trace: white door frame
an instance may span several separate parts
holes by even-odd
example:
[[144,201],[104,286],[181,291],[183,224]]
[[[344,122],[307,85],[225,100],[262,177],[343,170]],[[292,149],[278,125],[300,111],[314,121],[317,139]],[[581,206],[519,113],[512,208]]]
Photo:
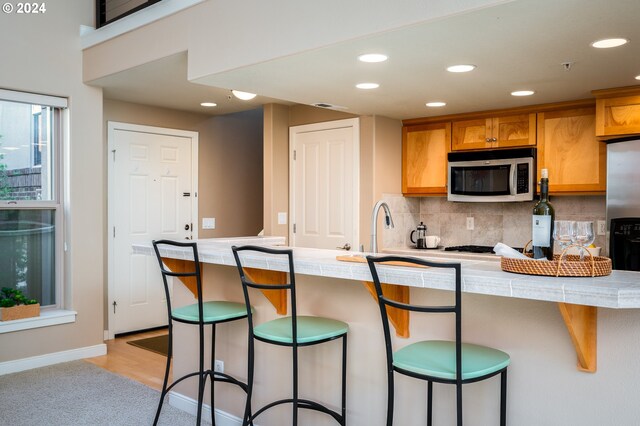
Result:
[[[108,121],[107,145],[108,149],[107,156],[108,170],[108,222],[107,230],[108,250],[107,254],[108,258],[108,290],[107,301],[113,299],[115,294],[114,271],[115,266],[114,261],[114,251],[115,245],[110,233],[114,226],[114,219],[115,215],[113,203],[110,203],[109,200],[113,200],[115,196],[115,187],[114,162],[112,161],[114,132],[120,130],[183,137],[191,139],[191,154],[192,190],[194,195],[191,199],[192,235],[193,239],[197,239],[199,227],[198,210],[198,132],[166,128],[118,122]],[[114,339],[113,327],[114,321],[114,314],[112,309],[107,305],[109,327],[105,331],[104,339]]]
[[355,198],[353,213],[353,218],[354,240],[352,243],[352,249],[357,250],[359,246],[359,221],[360,199],[360,141],[359,118],[352,118],[350,119],[345,119],[290,127],[289,132],[289,210],[290,214],[289,227],[289,242],[292,247],[296,247],[295,234],[293,231],[293,227],[296,222],[295,211],[295,173],[294,148],[294,141],[296,134],[303,133],[341,128],[351,128],[353,132],[353,140],[354,144],[353,161],[352,167],[354,171],[353,186],[353,191]]

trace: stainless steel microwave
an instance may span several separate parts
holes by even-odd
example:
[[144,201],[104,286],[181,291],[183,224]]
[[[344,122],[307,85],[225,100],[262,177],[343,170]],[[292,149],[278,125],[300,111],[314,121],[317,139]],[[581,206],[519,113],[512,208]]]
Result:
[[519,148],[484,151],[454,152],[448,154],[448,200],[462,202],[508,202],[529,201],[533,200],[536,190],[536,148]]

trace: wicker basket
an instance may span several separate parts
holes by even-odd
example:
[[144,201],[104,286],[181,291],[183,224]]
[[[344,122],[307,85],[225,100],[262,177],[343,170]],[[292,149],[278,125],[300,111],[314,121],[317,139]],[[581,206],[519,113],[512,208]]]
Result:
[[[565,253],[571,245],[564,250],[560,255],[555,255],[552,261],[546,260],[520,259],[501,257],[501,267],[502,271],[531,275],[574,277],[586,277],[605,276],[611,273],[612,266],[611,259],[603,256],[593,256],[589,251],[589,257],[581,261],[579,255],[566,255]],[[530,242],[529,242],[522,251],[525,252]],[[531,258],[532,255],[524,253]]]

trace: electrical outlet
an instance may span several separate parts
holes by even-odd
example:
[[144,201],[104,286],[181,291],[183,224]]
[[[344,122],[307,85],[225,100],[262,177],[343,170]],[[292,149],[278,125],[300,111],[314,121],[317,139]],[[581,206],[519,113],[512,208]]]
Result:
[[287,212],[278,212],[277,218],[278,222],[278,225],[286,225],[287,223]]
[[606,235],[606,221],[602,220],[598,220],[597,223],[597,235]]
[[224,373],[224,361],[220,360],[215,360],[214,365],[214,370],[215,372]]
[[466,220],[466,229],[469,230],[473,230],[474,228],[474,218],[472,217],[467,217]]

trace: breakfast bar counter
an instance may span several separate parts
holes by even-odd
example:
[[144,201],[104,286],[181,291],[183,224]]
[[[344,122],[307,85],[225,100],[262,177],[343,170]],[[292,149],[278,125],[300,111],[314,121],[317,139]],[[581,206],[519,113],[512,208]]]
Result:
[[[612,424],[634,424],[640,412],[640,397],[634,387],[640,377],[640,309],[640,273],[613,270],[610,276],[591,278],[562,278],[519,275],[500,271],[500,261],[436,253],[426,257],[434,261],[456,261],[462,264],[463,308],[463,339],[468,342],[489,345],[511,354],[512,364],[509,371],[508,423],[518,425],[567,424],[597,425]],[[362,254],[335,250],[293,248],[297,279],[299,311],[304,314],[323,315],[347,322],[350,326],[347,390],[348,423],[352,425],[383,425],[386,394],[384,344],[378,306],[362,284],[372,280]],[[204,269],[205,298],[242,301],[242,290],[230,246],[247,244],[279,245],[283,240],[223,239],[198,241],[200,259]],[[381,282],[407,289],[412,302],[427,304],[445,303],[451,298],[454,282],[451,273],[422,268],[382,266]],[[276,395],[283,398],[289,390],[290,359],[279,359],[290,355],[257,347],[256,373],[256,406]],[[338,359],[339,344],[318,352],[302,354],[301,362],[317,364],[317,370],[306,365],[301,380],[302,393],[337,405],[332,391],[338,384],[338,370],[334,375],[325,360]],[[465,386],[465,425],[497,424],[498,400],[487,402],[500,384],[491,381]],[[424,405],[426,385],[402,377],[396,384],[396,424],[417,425],[425,423]],[[225,361],[225,372],[246,378],[246,323],[238,322],[220,331],[220,349],[215,358]],[[420,339],[450,339],[453,332],[449,318],[425,321],[418,316],[406,325],[408,338],[396,337],[400,345]],[[193,368],[195,337],[190,330],[177,327],[174,375]],[[435,424],[451,424],[455,416],[455,398],[450,388],[434,386],[434,403],[441,407],[436,412]],[[242,411],[244,398],[241,392],[231,389],[215,401],[220,417],[234,420]],[[257,270],[284,271],[288,266],[266,255],[253,254],[243,258],[245,266]],[[197,387],[185,383],[171,398],[172,404],[189,410]],[[278,317],[274,304],[266,299],[255,307],[257,323]],[[286,424],[290,410],[284,408],[265,415],[259,425]],[[174,304],[192,303],[193,295],[182,286],[174,285]],[[304,413],[307,425],[321,425],[333,423],[313,413]],[[164,258],[189,261],[184,250],[161,251]],[[152,254],[151,246],[135,245],[133,250],[141,254]],[[575,369],[576,352],[582,369],[595,373],[590,375]],[[408,256],[411,250],[394,249],[386,251]],[[348,261],[338,261],[339,257],[353,257]],[[597,372],[595,366],[595,353],[599,356]]]

